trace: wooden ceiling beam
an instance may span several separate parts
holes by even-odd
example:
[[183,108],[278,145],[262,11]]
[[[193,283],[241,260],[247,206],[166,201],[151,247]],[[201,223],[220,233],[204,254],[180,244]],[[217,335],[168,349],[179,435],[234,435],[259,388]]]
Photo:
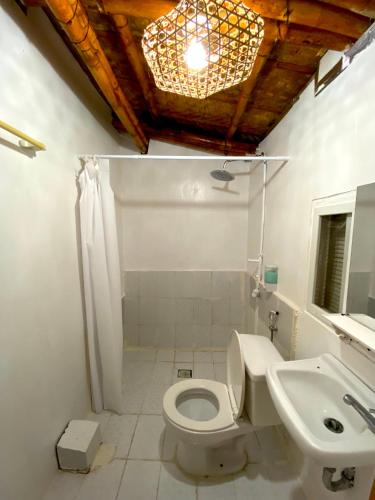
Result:
[[136,145],[142,153],[146,153],[148,148],[148,139],[143,131],[131,105],[122,90],[98,39],[86,13],[85,9],[80,0],[46,0],[46,5],[73,45],[88,68],[103,94],[123,125],[126,130],[132,137]]
[[221,139],[203,135],[202,133],[197,134],[183,130],[167,129],[154,129],[148,128],[148,133],[152,139],[176,145],[183,145],[209,152],[227,155],[236,155],[240,156],[255,153],[258,144],[249,143],[237,141]]
[[229,128],[226,135],[226,140],[231,140],[236,131],[240,121],[244,113],[250,96],[256,84],[258,77],[268,58],[274,46],[274,41],[265,39],[264,40],[261,45],[250,76],[242,85],[241,91],[234,114],[233,114]]
[[[206,133],[201,130],[197,133],[182,128],[175,122],[168,120],[168,123],[159,123],[158,127],[146,126],[146,129],[151,139],[162,141],[177,145],[183,145],[194,148],[215,153],[234,155],[243,155],[255,153],[258,144],[248,142],[228,140],[215,137]],[[112,123],[119,133],[124,133],[123,125],[115,117]]]
[[150,109],[153,118],[156,118],[158,113],[156,101],[149,77],[145,69],[143,54],[141,54],[135,42],[127,17],[116,14],[112,16],[115,25],[118,31],[125,51],[139,83],[144,97]]
[[[265,2],[264,0],[243,0],[244,4],[253,9],[266,19],[271,19],[315,28],[352,37],[356,39],[360,37],[365,30],[369,27],[370,23],[368,18],[340,7],[314,0],[274,0]],[[174,0],[125,0],[103,0],[104,10],[110,14],[121,14],[127,16],[140,17],[154,19],[168,13],[178,3]]]
[[320,0],[325,3],[346,9],[351,11],[373,19],[375,18],[375,0]]

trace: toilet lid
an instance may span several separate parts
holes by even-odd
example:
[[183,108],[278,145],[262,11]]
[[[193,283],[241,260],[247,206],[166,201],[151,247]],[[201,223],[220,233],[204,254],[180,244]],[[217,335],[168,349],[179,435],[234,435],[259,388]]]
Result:
[[243,353],[241,348],[240,335],[236,330],[233,330],[227,350],[227,382],[228,390],[232,406],[234,420],[237,419],[242,413],[244,404],[245,390],[245,370]]

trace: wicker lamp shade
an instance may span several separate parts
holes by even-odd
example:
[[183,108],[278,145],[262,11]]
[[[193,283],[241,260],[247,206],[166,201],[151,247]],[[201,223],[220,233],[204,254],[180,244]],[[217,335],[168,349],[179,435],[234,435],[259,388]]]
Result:
[[152,72],[157,86],[161,90],[195,98],[201,99],[237,84],[247,79],[251,73],[255,59],[264,35],[264,21],[259,15],[247,7],[239,0],[182,0],[172,11],[156,20],[145,29],[142,44],[145,57]]

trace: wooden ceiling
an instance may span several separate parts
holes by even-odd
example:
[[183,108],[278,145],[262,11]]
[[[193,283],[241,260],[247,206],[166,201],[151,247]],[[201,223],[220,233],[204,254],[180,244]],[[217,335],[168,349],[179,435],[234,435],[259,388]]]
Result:
[[242,0],[247,5],[265,18],[265,36],[250,78],[241,84],[201,100],[176,95],[158,90],[142,53],[141,40],[144,28],[153,20],[171,10],[178,3],[172,0],[45,0],[26,0],[27,4],[42,6],[101,94],[113,110],[113,125],[122,133],[130,134],[141,152],[146,153],[151,138],[225,154],[245,154],[254,152],[259,143],[281,119],[290,108],[315,73],[319,61],[328,49],[342,51],[359,38],[370,25],[375,16],[375,0]]

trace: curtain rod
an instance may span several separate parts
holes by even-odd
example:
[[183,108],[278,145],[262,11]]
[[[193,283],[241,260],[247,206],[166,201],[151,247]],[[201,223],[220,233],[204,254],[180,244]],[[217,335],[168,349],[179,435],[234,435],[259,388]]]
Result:
[[140,154],[130,155],[97,155],[93,154],[87,155],[78,155],[79,159],[91,158],[104,159],[118,159],[141,160],[185,160],[222,161],[283,161],[287,161],[291,158],[287,156],[260,156],[262,155],[255,156],[179,156],[157,155],[144,155]]

